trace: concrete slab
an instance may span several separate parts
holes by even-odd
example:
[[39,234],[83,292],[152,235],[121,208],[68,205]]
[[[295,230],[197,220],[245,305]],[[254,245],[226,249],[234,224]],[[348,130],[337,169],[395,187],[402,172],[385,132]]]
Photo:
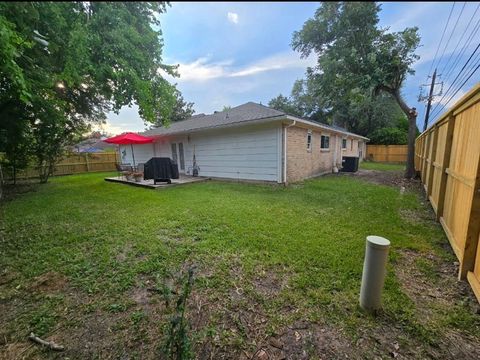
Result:
[[190,176],[180,175],[179,179],[172,179],[170,184],[163,182],[155,184],[153,180],[141,180],[139,183],[134,180],[130,181],[125,178],[126,177],[121,176],[105,178],[105,181],[120,183],[135,186],[152,189],[156,189],[169,187],[204,181],[209,180],[209,178],[203,177],[194,177]]

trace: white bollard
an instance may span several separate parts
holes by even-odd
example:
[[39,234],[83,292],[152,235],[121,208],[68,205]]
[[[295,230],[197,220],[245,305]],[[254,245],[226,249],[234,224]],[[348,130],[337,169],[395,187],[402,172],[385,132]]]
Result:
[[386,266],[390,244],[390,241],[382,237],[376,236],[367,236],[366,240],[366,250],[363,270],[360,297],[360,306],[365,310],[373,313],[381,308],[381,296],[386,273]]

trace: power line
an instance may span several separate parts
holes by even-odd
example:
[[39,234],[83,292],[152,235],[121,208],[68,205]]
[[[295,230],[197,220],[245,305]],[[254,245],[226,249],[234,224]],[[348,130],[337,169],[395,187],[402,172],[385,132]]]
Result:
[[440,46],[442,42],[447,28],[452,14],[453,10],[455,6],[455,2],[454,2],[451,9],[445,26],[439,43],[437,47],[437,49],[434,56],[434,59],[428,72],[428,75],[430,75],[432,69],[437,57]]
[[[460,37],[459,41],[456,42],[456,46],[455,47],[444,66],[443,67],[440,72],[440,74],[443,74],[445,69],[446,69],[457,49],[459,45],[462,41],[469,27],[477,12],[480,7],[480,3],[479,3],[476,8],[470,19],[461,36]],[[480,23],[480,22],[478,23],[479,25]]]
[[444,47],[442,54],[439,58],[439,59],[438,65],[440,65],[441,60],[442,60],[448,46],[455,32],[459,21],[463,13],[464,9],[466,5],[466,2],[464,2],[463,6],[459,14],[448,39]]
[[445,104],[444,107],[444,109],[455,96],[463,87],[473,75],[480,67],[480,62],[478,62],[476,67],[475,68],[465,80],[456,91],[448,100]]
[[453,93],[444,104],[440,104],[442,100],[447,98],[447,93],[445,93],[445,96],[440,99],[439,103],[437,103],[436,109],[435,116],[439,115],[446,106],[455,96],[463,87],[478,69],[478,65],[480,65],[480,52],[474,59],[471,66],[462,74],[462,76],[458,78],[461,85],[452,90]]
[[453,64],[444,77],[445,81],[449,81],[448,80],[450,76],[456,68],[463,55],[468,48],[473,39],[478,32],[480,28],[480,21],[477,21],[477,22],[462,48],[460,52],[458,54]]
[[432,111],[433,114],[438,106],[442,100],[446,97],[450,90],[459,78],[466,67],[472,58],[478,50],[480,46],[480,43],[479,43],[466,62],[463,66],[459,73],[458,73],[456,77],[443,96],[437,104]]

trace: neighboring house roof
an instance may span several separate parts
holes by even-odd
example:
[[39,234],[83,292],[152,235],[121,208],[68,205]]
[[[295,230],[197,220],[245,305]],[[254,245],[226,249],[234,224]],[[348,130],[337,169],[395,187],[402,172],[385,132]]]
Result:
[[349,135],[366,139],[359,135],[347,132],[346,130],[342,130],[320,123],[291,116],[281,111],[259,104],[252,102],[248,103],[223,111],[208,115],[202,114],[195,115],[188,119],[182,121],[171,123],[169,127],[159,127],[140,133],[146,136],[155,136],[170,135],[220,127],[248,122],[275,119],[285,119],[297,121],[310,125],[342,133]]
[[116,146],[117,145],[107,143],[104,141],[97,138],[90,138],[85,140],[84,140],[76,144],[71,147],[72,150],[78,152],[98,152],[102,151],[107,148],[111,148]]

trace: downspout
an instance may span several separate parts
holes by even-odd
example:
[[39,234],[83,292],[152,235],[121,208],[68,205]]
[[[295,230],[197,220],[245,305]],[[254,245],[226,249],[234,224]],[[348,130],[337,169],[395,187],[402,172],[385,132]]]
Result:
[[288,128],[293,126],[296,124],[296,120],[293,120],[293,123],[285,127],[284,128],[284,157],[283,166],[284,164],[283,173],[283,177],[284,183],[286,186],[287,182],[287,130]]
[[338,173],[337,161],[338,153],[338,140],[339,138],[337,134],[335,134],[335,147],[334,152],[333,165],[332,169],[333,173]]

